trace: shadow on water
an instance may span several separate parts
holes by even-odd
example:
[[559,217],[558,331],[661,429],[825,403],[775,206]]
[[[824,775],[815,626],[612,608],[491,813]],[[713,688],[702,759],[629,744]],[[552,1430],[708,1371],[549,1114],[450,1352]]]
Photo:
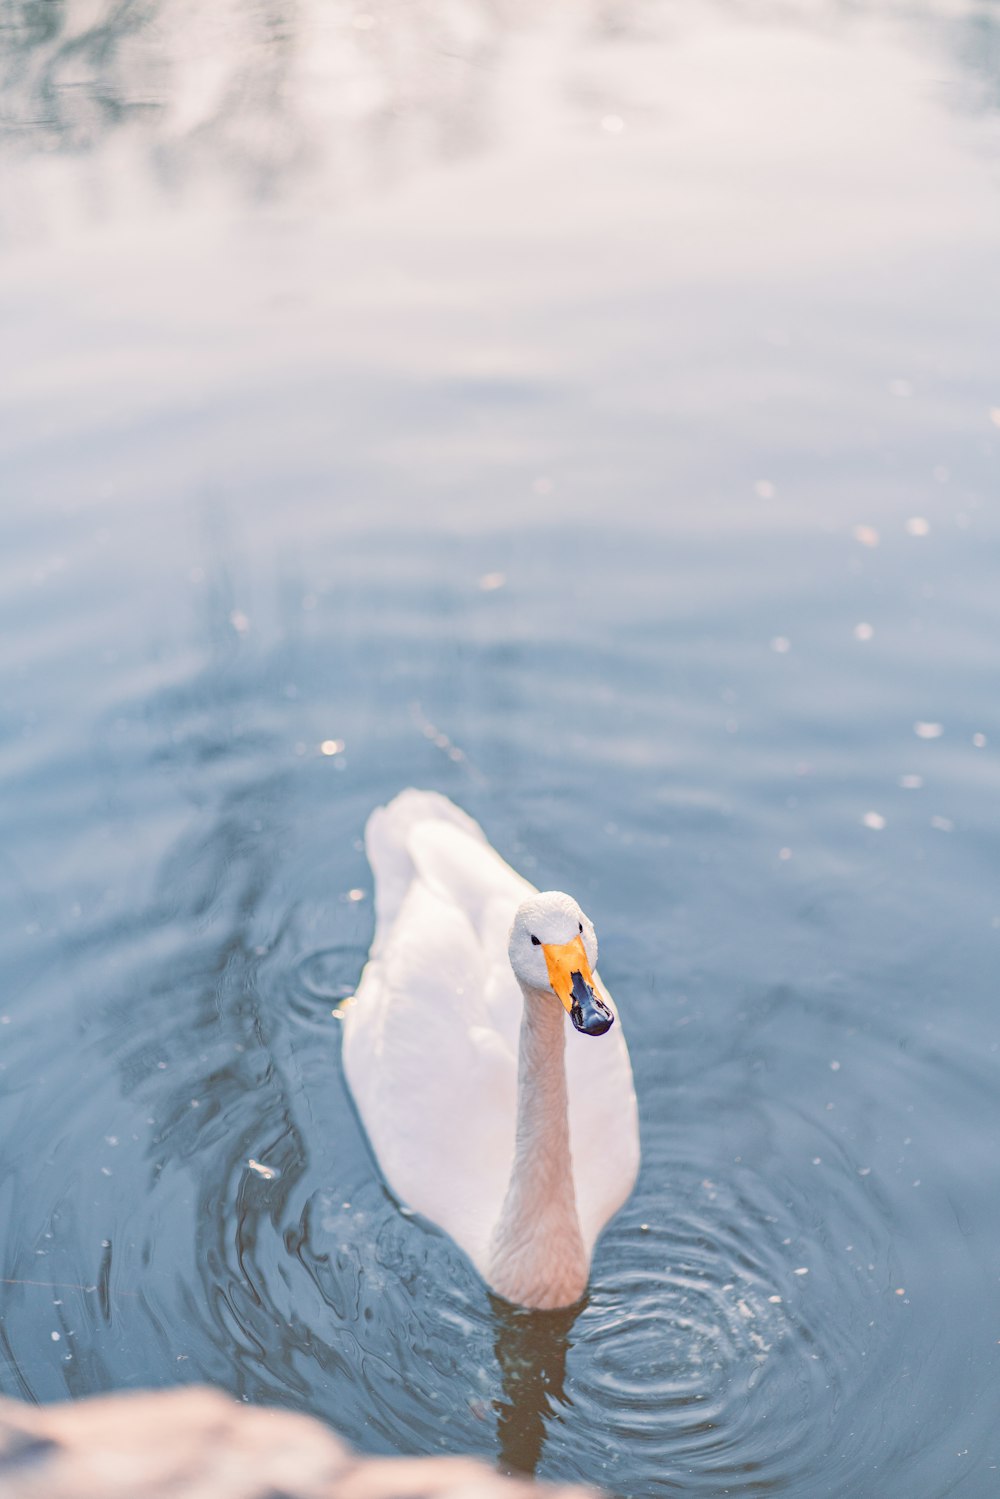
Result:
[[516,1307],[491,1294],[490,1304],[495,1322],[495,1352],[503,1383],[503,1398],[495,1403],[497,1414],[498,1460],[502,1472],[535,1475],[542,1455],[548,1425],[560,1408],[571,1404],[565,1393],[566,1361],[572,1329],[586,1303],[579,1303],[569,1308],[545,1312]]

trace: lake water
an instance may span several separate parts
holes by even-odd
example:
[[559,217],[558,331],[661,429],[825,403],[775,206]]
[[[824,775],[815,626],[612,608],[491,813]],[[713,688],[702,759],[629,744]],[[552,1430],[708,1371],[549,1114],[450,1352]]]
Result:
[[[246,1399],[314,1413],[368,1452],[462,1451],[622,1494],[978,1499],[1000,1486],[1000,1012],[1000,520],[1000,13],[994,4],[563,3],[490,0],[102,5],[8,6],[2,53],[0,756],[4,831],[0,848],[0,1391],[39,1401],[206,1379]],[[407,784],[440,788],[476,816],[497,848],[538,885],[572,890],[591,914],[633,1052],[644,1147],[639,1186],[598,1247],[587,1304],[568,1315],[517,1314],[493,1301],[454,1245],[388,1199],[344,1091],[335,1006],[355,986],[371,936],[371,883],[360,841],[368,810]]]

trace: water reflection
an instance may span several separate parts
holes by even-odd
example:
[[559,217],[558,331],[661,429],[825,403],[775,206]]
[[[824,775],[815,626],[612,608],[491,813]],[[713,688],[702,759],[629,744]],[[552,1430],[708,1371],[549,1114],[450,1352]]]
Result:
[[503,1472],[535,1475],[540,1461],[548,1424],[558,1408],[569,1403],[565,1389],[566,1359],[571,1332],[581,1310],[580,1306],[543,1313],[515,1307],[491,1295],[490,1302],[496,1328],[494,1348],[502,1379],[503,1397],[496,1403],[497,1415],[498,1461]]
[[[473,154],[514,127],[507,101],[520,38],[526,33],[551,32],[555,89],[570,112],[583,118],[617,120],[632,107],[642,118],[662,111],[664,101],[632,79],[618,56],[631,46],[666,45],[678,26],[736,24],[846,31],[861,24],[856,7],[833,0],[800,8],[748,0],[678,16],[666,7],[632,0],[611,7],[599,0],[542,18],[520,0],[466,0],[459,6],[426,0],[410,5],[342,0],[327,6],[308,0],[293,9],[261,0],[244,8],[192,7],[181,0],[105,0],[96,8],[82,0],[9,0],[3,18],[5,68],[0,76],[4,120],[13,141],[29,152],[96,152],[120,137],[141,148],[144,173],[171,193],[202,178],[207,165],[254,195],[279,196],[318,171],[338,195],[395,181],[422,160],[448,160]],[[1000,97],[1000,29],[992,9],[941,4],[918,16],[888,1],[864,14],[928,29],[976,80],[979,107],[995,108]]]
[[191,7],[174,0],[126,0],[97,9],[75,0],[8,6],[3,90],[7,120],[30,150],[94,151],[120,135],[145,143],[147,164],[164,188],[173,188],[208,159],[250,189],[271,194],[318,161],[345,185],[394,177],[417,155],[452,157],[475,149],[489,129],[490,93],[484,87],[508,35],[527,19],[524,6],[474,0],[458,8],[431,0],[408,6],[307,3],[296,8],[260,2],[244,8]]

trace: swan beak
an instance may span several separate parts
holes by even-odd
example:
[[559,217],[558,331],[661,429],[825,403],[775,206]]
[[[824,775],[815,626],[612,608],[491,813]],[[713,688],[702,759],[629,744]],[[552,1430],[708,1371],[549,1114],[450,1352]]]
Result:
[[613,1024],[614,1017],[610,1009],[595,991],[592,975],[582,938],[578,936],[568,943],[560,945],[542,944],[551,986],[569,1014],[575,1028],[582,1033],[595,1036],[604,1034]]

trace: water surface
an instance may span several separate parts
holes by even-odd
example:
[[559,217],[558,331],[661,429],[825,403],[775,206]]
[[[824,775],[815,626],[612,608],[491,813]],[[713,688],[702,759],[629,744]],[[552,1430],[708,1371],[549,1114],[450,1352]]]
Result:
[[[2,1277],[0,1390],[36,1400],[208,1379],[243,1398],[315,1413],[368,1452],[462,1451],[628,1495],[977,1496],[996,1492],[1000,1287],[997,761],[1000,238],[997,9],[731,5],[495,5],[183,7],[96,14],[70,3],[10,14],[4,69],[0,621]],[[587,1304],[565,1316],[517,1314],[493,1301],[455,1247],[387,1197],[344,1090],[335,1007],[355,986],[371,935],[371,883],[360,842],[367,811],[408,783],[442,789],[478,818],[496,847],[540,886],[573,889],[599,926],[603,965],[632,1044],[644,1144],[640,1184],[599,1245]]]

